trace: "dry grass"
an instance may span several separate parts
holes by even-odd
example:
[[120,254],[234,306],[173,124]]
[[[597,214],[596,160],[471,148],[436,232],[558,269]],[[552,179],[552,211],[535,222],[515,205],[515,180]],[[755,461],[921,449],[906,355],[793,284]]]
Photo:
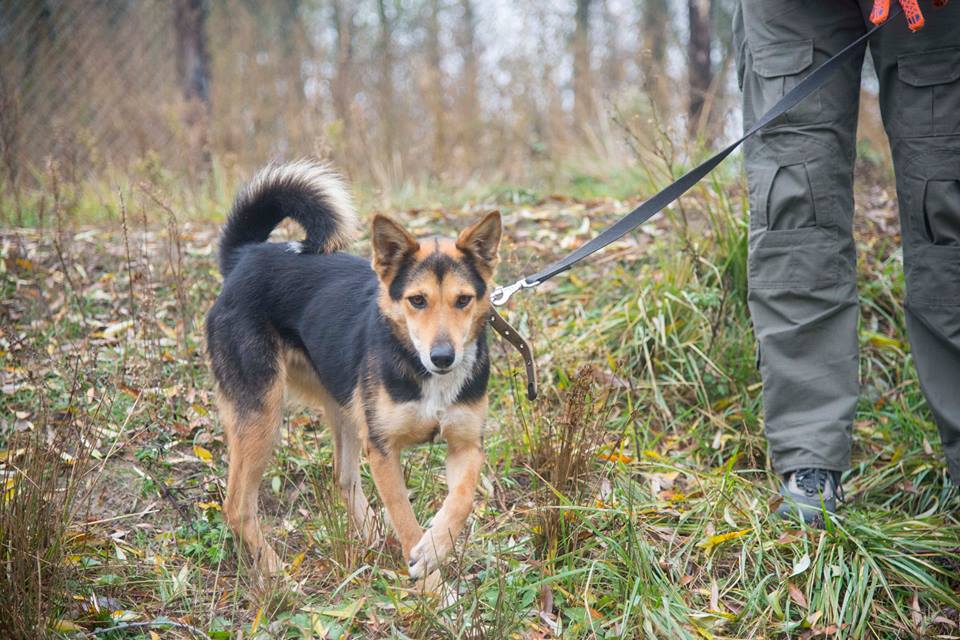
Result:
[[[533,339],[540,360],[544,396],[533,406],[524,399],[519,360],[496,345],[486,465],[476,512],[446,576],[455,598],[440,604],[413,593],[394,542],[363,548],[352,536],[331,479],[332,444],[317,415],[293,412],[287,416],[275,459],[263,479],[262,508],[269,535],[289,567],[290,584],[257,584],[219,514],[227,465],[198,327],[219,286],[213,251],[218,230],[157,183],[110,199],[100,214],[110,225],[77,226],[85,201],[65,177],[45,191],[47,228],[7,230],[0,237],[3,333],[0,337],[0,474],[36,478],[8,496],[2,516],[20,521],[28,509],[51,528],[11,530],[3,553],[19,592],[5,591],[0,620],[48,620],[55,618],[120,637],[153,629],[170,637],[193,638],[193,627],[214,638],[323,637],[537,638],[556,637],[887,637],[960,635],[956,571],[960,558],[956,491],[948,488],[933,426],[908,355],[898,304],[904,286],[889,226],[895,218],[889,197],[877,186],[861,194],[876,216],[862,222],[864,400],[857,415],[855,466],[844,478],[851,501],[824,532],[768,518],[777,482],[766,458],[752,340],[745,305],[744,192],[718,181],[698,188],[683,206],[578,269],[511,303],[510,319]],[[419,229],[452,229],[481,206],[501,205],[509,231],[504,252],[504,281],[582,241],[631,204],[609,197],[549,197],[503,188],[481,203],[394,212]],[[404,462],[417,514],[431,514],[444,498],[442,445],[411,449]],[[46,458],[62,448],[74,455],[82,441],[93,459],[71,517],[49,517],[67,507],[51,483],[66,487],[76,468]],[[27,457],[15,438],[56,445]],[[40,576],[44,609],[21,606],[37,599]],[[29,560],[52,553],[46,565]]]
[[[76,415],[76,405],[70,400],[63,409],[54,409],[42,385],[35,391],[39,409],[30,415],[15,413],[12,428],[3,438],[3,470],[0,474],[0,623],[0,636],[14,640],[47,637],[69,604],[68,579],[74,574],[73,567],[66,561],[75,532],[70,530],[86,488],[84,479],[91,466],[89,443],[83,417]],[[80,381],[74,369],[70,399],[80,388]]]

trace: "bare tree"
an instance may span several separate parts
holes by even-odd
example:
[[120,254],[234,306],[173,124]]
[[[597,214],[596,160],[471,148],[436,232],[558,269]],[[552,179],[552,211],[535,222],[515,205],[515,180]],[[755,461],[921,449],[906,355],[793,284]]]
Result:
[[207,8],[204,0],[177,0],[175,4],[175,23],[177,43],[177,68],[184,96],[188,100],[197,100],[209,104],[209,91],[210,69],[205,26],[207,18]]
[[706,123],[702,120],[710,114],[704,114],[704,106],[713,78],[711,59],[712,32],[710,22],[710,0],[688,0],[689,41],[687,50],[688,68],[688,130],[692,133],[699,131]]
[[603,73],[604,91],[616,92],[620,89],[625,76],[625,71],[624,67],[625,57],[620,49],[619,43],[616,35],[619,29],[619,18],[612,10],[610,0],[603,0],[602,9],[602,18],[604,26],[605,46],[605,54],[603,60]]
[[51,8],[47,0],[41,0],[25,3],[34,17],[27,29],[27,45],[25,51],[23,69],[23,88],[28,89],[35,79],[38,60],[42,61],[55,42],[55,31],[53,27]]
[[593,113],[590,29],[590,9],[592,0],[576,0],[576,8],[575,19],[576,23],[573,40],[574,66],[574,115],[577,121],[581,126],[585,125],[592,119]]
[[18,225],[22,224],[22,204],[19,172],[21,159],[20,154],[20,144],[21,130],[19,100],[11,83],[7,80],[4,70],[0,68],[0,154],[2,158],[9,187],[14,196],[14,204],[16,208],[16,221]]
[[639,0],[643,4],[640,8],[640,26],[642,46],[639,59],[639,65],[642,75],[643,89],[658,108],[664,108],[665,95],[658,80],[665,72],[665,67],[670,19],[670,9],[668,0]]
[[278,29],[281,41],[281,54],[284,66],[292,76],[291,92],[296,99],[298,106],[303,104],[305,100],[301,67],[301,57],[309,42],[301,13],[301,0],[286,0],[277,6],[279,21]]
[[351,106],[353,99],[353,82],[352,78],[354,61],[355,4],[349,0],[334,0],[332,4],[333,8],[333,17],[336,31],[335,72],[332,84],[332,97],[335,111],[345,130],[348,134],[352,127]]
[[443,82],[443,74],[441,66],[442,58],[440,39],[440,0],[430,0],[428,14],[426,18],[427,84],[429,108],[433,125],[433,174],[438,175],[443,166],[447,140]]
[[476,18],[473,0],[461,0],[461,7],[462,13],[459,34],[459,46],[463,59],[463,68],[461,81],[462,89],[460,113],[463,120],[462,135],[465,140],[475,140],[479,125],[479,96],[478,81],[479,69],[478,54],[476,42]]
[[377,0],[379,27],[377,42],[377,51],[379,70],[378,82],[379,110],[379,118],[383,128],[384,136],[384,144],[388,157],[392,157],[396,148],[395,133],[398,125],[395,106],[394,67],[393,32],[394,27],[393,20],[388,16],[385,0]]
[[207,44],[206,24],[208,12],[205,0],[176,0],[174,7],[174,22],[176,37],[176,60],[177,72],[183,96],[186,102],[185,113],[185,121],[190,132],[190,141],[194,158],[198,156],[203,170],[209,168],[211,157],[209,144],[210,102],[209,90],[210,78],[210,63]]

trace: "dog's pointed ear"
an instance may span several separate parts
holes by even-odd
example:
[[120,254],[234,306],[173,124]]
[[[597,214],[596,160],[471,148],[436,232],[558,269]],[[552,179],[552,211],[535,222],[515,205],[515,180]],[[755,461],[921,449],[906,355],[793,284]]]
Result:
[[373,219],[371,236],[373,248],[373,265],[376,272],[385,278],[403,258],[419,249],[419,244],[415,238],[394,220],[382,214],[377,214]]
[[482,219],[461,232],[457,238],[456,245],[460,250],[473,255],[485,264],[491,273],[496,266],[502,233],[502,223],[500,211],[492,211]]

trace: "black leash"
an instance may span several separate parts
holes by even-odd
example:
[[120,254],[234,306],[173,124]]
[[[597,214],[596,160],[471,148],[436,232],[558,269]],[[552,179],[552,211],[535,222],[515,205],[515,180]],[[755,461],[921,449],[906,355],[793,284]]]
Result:
[[817,89],[823,86],[848,58],[852,56],[865,41],[902,11],[900,6],[893,8],[887,21],[873,27],[825,62],[788,92],[749,129],[743,136],[666,187],[595,237],[566,256],[534,274],[525,277],[508,286],[497,287],[491,295],[491,301],[494,306],[502,306],[520,289],[533,288],[562,272],[569,270],[572,266],[615,241],[648,220],[683,195],[709,173],[746,140],[799,103]]
[[[663,189],[595,237],[564,257],[538,272],[520,279],[511,285],[496,288],[490,296],[494,307],[504,306],[513,294],[522,289],[534,288],[617,240],[651,218],[683,195],[714,169],[746,140],[797,105],[813,92],[823,86],[849,57],[877,31],[902,12],[902,7],[896,6],[886,21],[871,28],[821,65],[789,91],[748,130],[740,138]],[[534,354],[528,342],[493,308],[491,312],[490,321],[493,328],[518,349],[523,357],[527,376],[527,394],[530,401],[537,397],[537,380]]]

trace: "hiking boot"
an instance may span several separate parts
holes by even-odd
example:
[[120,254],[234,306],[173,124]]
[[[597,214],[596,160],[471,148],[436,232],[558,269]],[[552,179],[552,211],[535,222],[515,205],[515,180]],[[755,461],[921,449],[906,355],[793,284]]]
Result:
[[835,513],[838,499],[841,495],[840,472],[816,468],[803,468],[786,474],[781,484],[780,492],[784,499],[783,503],[779,506],[776,513],[783,518],[793,518],[798,512],[805,523],[817,526],[823,526],[823,510],[830,514]]

